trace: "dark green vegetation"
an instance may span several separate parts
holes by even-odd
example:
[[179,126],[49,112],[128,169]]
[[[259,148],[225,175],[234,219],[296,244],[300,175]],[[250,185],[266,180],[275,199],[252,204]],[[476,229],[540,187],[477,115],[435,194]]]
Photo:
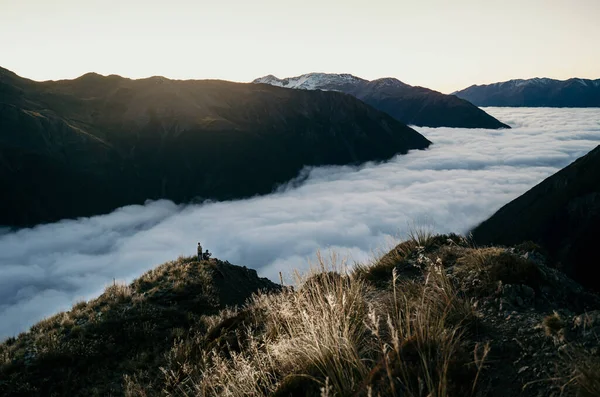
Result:
[[267,76],[255,80],[254,83],[264,83],[290,87],[290,81],[305,78],[315,80],[311,86],[316,89],[340,91],[354,96],[374,107],[389,114],[398,120],[410,125],[434,127],[480,128],[492,129],[511,128],[499,121],[468,101],[452,95],[446,95],[439,92],[422,87],[408,85],[394,78],[384,78],[370,81],[349,75],[338,75],[318,73],[312,73],[307,75],[286,79],[278,79],[273,76]]
[[0,225],[22,226],[108,212],[123,205],[142,203],[146,200],[164,198],[179,202],[206,199],[223,200],[270,193],[275,186],[296,177],[303,166],[334,164],[353,164],[374,160],[385,160],[412,149],[424,149],[431,143],[417,132],[385,114],[348,95],[333,92],[295,91],[262,85],[233,83],[222,81],[174,81],[159,77],[138,80],[88,74],[74,80],[33,82],[0,68],[0,183],[5,194],[0,196]]
[[[475,247],[462,236],[420,233],[369,263],[350,268],[338,255],[319,256],[318,269],[298,279],[294,287],[280,287],[257,277],[254,271],[214,260],[198,262],[188,257],[157,267],[129,285],[111,285],[97,300],[76,304],[72,310],[42,321],[26,333],[0,344],[0,396],[102,395],[155,396],[392,396],[413,397],[490,396],[494,397],[531,396],[598,396],[600,381],[598,343],[600,328],[600,298],[545,264],[545,259],[531,243],[511,248]],[[219,311],[225,304],[237,306]],[[251,291],[264,291],[250,297]]]
[[487,85],[475,85],[454,93],[457,96],[480,106],[525,107],[600,107],[600,79],[594,80],[573,78],[563,81],[544,78],[537,78],[526,80],[514,80]]
[[600,146],[562,170],[551,176],[521,196],[504,206],[491,217],[473,230],[473,239],[480,244],[497,244],[512,245],[521,241],[530,240],[542,246],[549,255],[549,259],[575,280],[586,286],[600,290],[600,260],[595,246],[600,228]]

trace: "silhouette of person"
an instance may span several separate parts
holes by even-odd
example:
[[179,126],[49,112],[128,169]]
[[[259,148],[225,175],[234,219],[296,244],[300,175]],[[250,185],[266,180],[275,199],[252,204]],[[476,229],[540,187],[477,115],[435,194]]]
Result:
[[207,250],[206,250],[204,254],[204,256],[205,260],[209,260],[212,254]]
[[199,261],[203,260],[203,254],[202,247],[200,242],[198,242],[197,253],[197,260]]

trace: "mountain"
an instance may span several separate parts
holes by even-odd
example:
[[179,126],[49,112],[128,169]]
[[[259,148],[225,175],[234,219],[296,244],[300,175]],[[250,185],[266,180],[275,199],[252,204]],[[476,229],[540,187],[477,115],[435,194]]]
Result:
[[483,128],[493,129],[510,128],[467,101],[451,95],[447,95],[422,87],[411,86],[393,78],[384,78],[371,81],[365,80],[349,74],[337,74],[311,73],[296,77],[280,79],[270,75],[256,79],[254,83],[263,83],[282,87],[309,90],[339,91],[349,94],[407,124],[420,126],[437,127]]
[[513,80],[487,85],[475,85],[453,93],[456,96],[467,100],[478,106],[531,107],[600,107],[600,79],[594,80],[574,78],[563,81],[544,78],[535,78],[524,80]]
[[595,245],[600,224],[600,145],[597,148],[557,173],[551,176],[521,196],[506,205],[472,231],[474,240],[480,244],[501,244],[510,245],[522,241],[529,240],[539,244],[547,250],[552,260],[556,261],[567,274],[584,285],[600,290],[597,274],[600,269]]
[[257,276],[256,271],[215,259],[200,261],[185,256],[149,271],[130,284],[113,283],[97,298],[75,304],[71,309],[42,320],[26,332],[0,342],[0,395],[9,397],[62,396],[317,396],[485,396],[489,397],[598,396],[600,378],[597,334],[600,330],[600,299],[560,272],[547,266],[544,256],[535,251],[497,247],[475,248],[467,239],[456,235],[432,236],[422,235],[402,243],[371,264],[358,264],[352,269],[321,260],[319,269],[299,277],[292,287],[282,287]]
[[224,200],[270,193],[274,187],[295,177],[304,166],[355,164],[367,161],[385,160],[409,150],[427,148],[430,142],[417,132],[387,115],[350,96],[335,92],[289,90],[271,86],[210,80],[182,81],[158,77],[136,80],[90,73],[73,80],[36,82],[22,78],[7,70],[0,68],[0,183],[6,193],[0,196],[0,225],[22,226],[108,212],[123,205],[141,203],[148,199],[168,199],[178,202],[207,199]]

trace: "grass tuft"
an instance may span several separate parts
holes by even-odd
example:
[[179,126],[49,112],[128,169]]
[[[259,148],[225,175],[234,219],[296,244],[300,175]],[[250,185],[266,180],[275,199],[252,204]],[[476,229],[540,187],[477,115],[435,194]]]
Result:
[[[244,308],[236,312],[224,311],[207,322],[212,324],[205,337],[181,341],[174,346],[169,366],[163,369],[169,390],[181,395],[258,396],[386,395],[427,396],[471,395],[488,352],[478,348],[472,358],[463,344],[463,337],[477,318],[471,306],[457,292],[440,264],[426,268],[424,280],[400,280],[394,267],[391,271],[391,289],[376,289],[364,274],[372,274],[369,265],[357,271],[349,271],[345,260],[334,254],[326,257],[318,254],[312,271],[305,275],[296,274],[295,289],[287,288],[276,294],[259,294]],[[370,266],[382,266],[377,261]]]
[[565,325],[563,320],[557,312],[554,313],[545,317],[543,321],[543,327],[545,332],[547,336],[558,336],[560,332],[564,329]]
[[586,358],[579,361],[576,368],[575,380],[581,396],[584,397],[596,397],[600,396],[600,359],[597,357],[593,358]]

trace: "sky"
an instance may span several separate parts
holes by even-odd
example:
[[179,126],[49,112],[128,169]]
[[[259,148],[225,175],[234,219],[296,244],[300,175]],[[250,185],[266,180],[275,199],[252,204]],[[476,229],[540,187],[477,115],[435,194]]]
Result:
[[600,79],[600,51],[596,51],[600,40],[600,0],[357,0],[168,0],[0,0],[0,65],[22,76],[36,80],[53,80],[77,77],[88,72],[138,78],[160,75],[177,79],[196,79],[215,78],[244,82],[269,74],[282,78],[311,72],[350,73],[368,79],[395,77],[409,84],[423,86],[447,93],[475,84],[491,83],[516,78],[547,77],[561,79],[573,77]]
[[365,261],[406,235],[409,229],[422,228],[441,233],[450,232],[466,233],[505,204],[600,144],[600,109],[485,108],[489,113],[514,128],[503,130],[484,130],[441,128],[416,128],[434,143],[427,151],[412,151],[380,164],[368,163],[362,166],[319,167],[304,170],[309,177],[299,188],[291,184],[270,195],[244,200],[184,206],[162,201],[121,208],[109,214],[76,220],[68,220],[13,232],[0,230],[0,340],[24,330],[46,316],[69,308],[78,300],[95,298],[113,279],[129,282],[158,265],[182,255],[194,256],[198,240],[217,258],[256,269],[260,275],[278,282],[280,270],[288,281],[292,269],[305,270],[319,248],[323,251],[334,250],[351,263]]

